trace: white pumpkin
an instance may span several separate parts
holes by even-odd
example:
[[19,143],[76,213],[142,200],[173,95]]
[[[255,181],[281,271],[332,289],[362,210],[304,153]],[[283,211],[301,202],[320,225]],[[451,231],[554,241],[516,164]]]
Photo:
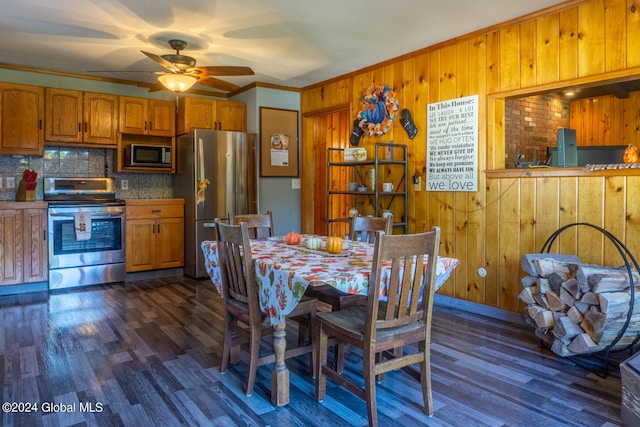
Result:
[[307,247],[310,249],[314,250],[318,250],[322,247],[322,242],[321,238],[314,236],[310,237],[307,241]]

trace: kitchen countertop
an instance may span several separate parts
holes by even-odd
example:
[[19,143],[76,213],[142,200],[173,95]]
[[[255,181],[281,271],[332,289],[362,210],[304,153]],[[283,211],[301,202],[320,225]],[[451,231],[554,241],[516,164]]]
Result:
[[46,209],[48,206],[48,202],[42,201],[0,201],[0,209]]

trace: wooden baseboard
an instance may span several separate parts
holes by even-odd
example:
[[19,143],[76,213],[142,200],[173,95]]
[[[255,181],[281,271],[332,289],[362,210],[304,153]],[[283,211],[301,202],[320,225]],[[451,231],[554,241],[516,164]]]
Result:
[[168,269],[153,270],[147,271],[137,272],[131,273],[127,273],[126,278],[126,282],[141,280],[145,280],[175,276],[183,276],[183,268],[170,268]]
[[528,325],[523,314],[513,312],[477,303],[462,300],[446,296],[435,294],[434,305],[462,310],[476,314],[482,315],[496,319],[523,325]]

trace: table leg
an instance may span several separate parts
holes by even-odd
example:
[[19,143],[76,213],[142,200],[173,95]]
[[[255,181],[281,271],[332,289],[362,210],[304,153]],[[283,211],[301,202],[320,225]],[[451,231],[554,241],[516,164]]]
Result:
[[289,371],[285,364],[286,338],[286,320],[283,318],[281,322],[274,326],[273,339],[273,346],[275,357],[274,367],[271,372],[271,400],[274,405],[279,406],[283,406],[289,403]]

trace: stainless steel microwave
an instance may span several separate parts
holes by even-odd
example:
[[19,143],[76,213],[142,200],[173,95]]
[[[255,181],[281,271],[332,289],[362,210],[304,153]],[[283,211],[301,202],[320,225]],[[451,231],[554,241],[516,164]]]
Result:
[[125,151],[125,166],[137,167],[170,168],[172,167],[172,156],[171,147],[167,146],[139,144],[131,144],[126,146]]

